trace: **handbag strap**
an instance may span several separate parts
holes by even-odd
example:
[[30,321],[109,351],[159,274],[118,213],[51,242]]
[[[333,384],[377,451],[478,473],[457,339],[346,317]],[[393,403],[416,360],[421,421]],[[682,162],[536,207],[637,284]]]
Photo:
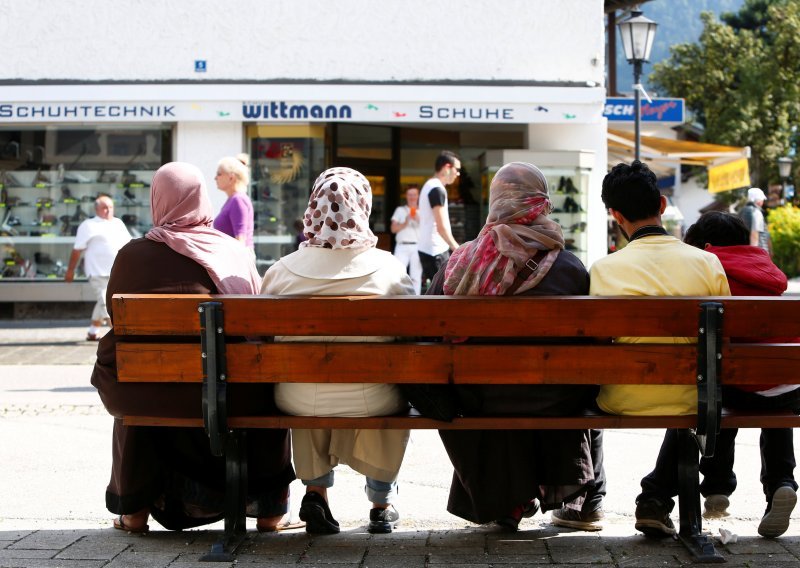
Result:
[[536,254],[529,258],[521,270],[517,273],[514,281],[510,287],[505,291],[504,295],[513,295],[520,287],[538,268],[539,264],[550,251],[548,250],[537,250]]

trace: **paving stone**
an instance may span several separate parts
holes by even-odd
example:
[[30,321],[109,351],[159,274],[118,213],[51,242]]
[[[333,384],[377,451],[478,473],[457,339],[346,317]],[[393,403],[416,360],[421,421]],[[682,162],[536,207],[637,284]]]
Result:
[[487,565],[490,561],[489,556],[484,553],[466,554],[453,552],[449,549],[441,549],[437,550],[432,550],[429,554],[428,565],[440,564],[451,565]]
[[573,547],[570,541],[564,541],[560,542],[551,538],[546,543],[554,563],[582,564],[613,564],[613,558],[609,551],[605,549],[599,539],[589,547],[587,541],[578,541],[584,543],[579,545],[577,541],[572,541]]
[[721,552],[726,551],[733,555],[746,554],[786,554],[787,550],[779,540],[766,539],[759,537],[740,537],[737,542],[718,546]]
[[491,565],[496,566],[515,565],[519,564],[528,565],[547,565],[551,564],[551,558],[546,552],[542,554],[490,554],[488,558]]
[[0,531],[0,541],[17,541],[29,535],[35,531],[27,531],[23,530],[21,531]]
[[740,555],[724,555],[726,560],[725,567],[766,568],[786,568],[790,567],[797,568],[799,562],[794,557],[788,554],[744,554]]
[[309,563],[324,564],[347,563],[360,563],[366,554],[367,549],[366,545],[348,547],[334,546],[321,548],[313,545],[300,557],[301,564]]
[[[243,565],[247,565],[249,568],[257,565],[270,566],[294,566],[298,564],[299,560],[299,555],[280,555],[276,556],[266,555],[239,554],[236,558],[236,566]],[[204,562],[200,568],[208,568],[209,564]],[[178,561],[184,562],[183,554]],[[176,564],[172,564],[169,568],[173,568]]]
[[665,568],[684,565],[684,563],[678,560],[675,556],[669,555],[651,555],[635,557],[625,556],[622,558],[616,558],[618,568]]
[[0,561],[0,568],[104,568],[108,566],[104,560],[68,560],[46,559],[6,559]]
[[117,556],[130,546],[126,543],[115,539],[111,540],[105,539],[105,540],[94,537],[88,537],[77,542],[69,546],[57,554],[54,558],[61,559],[110,560]]
[[411,541],[407,544],[401,543],[388,544],[382,543],[380,545],[370,544],[369,549],[369,553],[370,557],[375,556],[384,556],[425,555],[430,550],[424,542],[419,543]]
[[84,537],[88,533],[80,531],[36,531],[19,540],[6,549],[63,549]]
[[112,560],[110,563],[106,564],[104,568],[165,568],[177,559],[178,553],[169,554],[153,552],[146,552],[138,553],[131,551],[125,551]]
[[427,554],[409,554],[393,556],[375,554],[371,549],[363,563],[363,568],[397,568],[418,567],[423,568],[426,564],[427,558]]
[[487,549],[490,554],[525,555],[534,555],[547,554],[547,548],[543,539],[527,537],[529,538],[490,539],[487,543]]
[[428,540],[429,546],[433,547],[442,546],[451,547],[455,546],[462,547],[479,547],[484,549],[487,537],[485,533],[478,532],[452,531],[443,531],[441,532],[433,532]]
[[21,559],[43,559],[52,558],[60,551],[56,550],[37,549],[33,550],[25,549],[4,549],[0,551],[0,560]]

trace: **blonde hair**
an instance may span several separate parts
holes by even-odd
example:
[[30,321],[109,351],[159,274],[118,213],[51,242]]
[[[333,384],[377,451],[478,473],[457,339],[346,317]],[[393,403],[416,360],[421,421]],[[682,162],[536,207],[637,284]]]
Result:
[[236,184],[237,188],[243,187],[246,189],[249,184],[250,178],[250,174],[249,170],[242,162],[239,158],[233,157],[224,157],[219,162],[217,167],[224,172],[233,174],[236,179]]

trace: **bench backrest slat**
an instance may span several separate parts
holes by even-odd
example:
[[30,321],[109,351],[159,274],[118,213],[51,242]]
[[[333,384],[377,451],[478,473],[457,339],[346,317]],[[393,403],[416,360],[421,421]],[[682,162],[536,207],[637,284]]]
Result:
[[[213,298],[224,302],[225,334],[250,336],[295,335],[324,336],[328,335],[467,336],[523,337],[530,336],[570,337],[575,336],[697,336],[698,306],[705,298],[664,298],[642,297],[607,298],[589,297],[533,297],[493,298],[487,307],[486,298],[464,297],[364,297],[335,298],[226,296]],[[199,335],[198,303],[213,299],[209,296],[189,296],[115,295],[113,302],[115,333],[122,335]],[[800,319],[800,302],[793,298],[762,298],[757,306],[744,302],[742,298],[720,298],[727,313],[724,334],[734,336],[797,335]]]
[[[608,384],[694,384],[696,377],[696,353],[694,345],[521,345],[419,344],[270,343],[266,344],[228,344],[227,382],[343,382],[443,383],[451,381],[460,384],[482,383],[505,384],[531,383]],[[172,382],[201,382],[202,372],[199,344],[161,344],[119,343],[117,351],[119,381]],[[800,373],[800,345],[771,346],[734,344],[724,349],[725,374],[722,381],[727,384],[762,384],[771,377],[792,377]]]

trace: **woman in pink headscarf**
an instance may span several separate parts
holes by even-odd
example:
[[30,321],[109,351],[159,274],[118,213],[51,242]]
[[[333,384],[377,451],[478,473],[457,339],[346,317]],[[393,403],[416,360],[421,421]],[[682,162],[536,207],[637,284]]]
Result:
[[[443,431],[439,432],[454,467],[448,509],[451,513],[476,523],[495,521],[507,530],[516,530],[523,516],[531,516],[538,508],[555,510],[554,523],[563,525],[555,516],[562,515],[574,520],[573,527],[597,531],[601,514],[598,507],[604,491],[602,470],[595,475],[593,468],[601,466],[599,456],[591,456],[589,431]],[[488,218],[477,238],[460,246],[433,280],[428,294],[495,296],[508,295],[586,295],[589,289],[589,275],[578,258],[565,249],[561,226],[548,217],[551,207],[546,178],[540,170],[530,163],[513,162],[499,169],[490,185]],[[471,406],[464,414],[492,414],[553,416],[573,413],[591,406],[597,388],[574,385],[461,386],[459,393]],[[531,326],[541,328],[543,337],[547,335],[547,321],[532,321]],[[598,488],[588,499],[582,498],[597,476]]]
[[[403,264],[389,253],[376,248],[377,239],[368,226],[372,200],[371,185],[362,174],[352,169],[339,167],[324,171],[315,182],[303,220],[305,240],[297,251],[280,259],[265,274],[261,292],[273,295],[414,295],[414,289]],[[307,489],[300,508],[300,519],[307,522],[307,533],[336,534],[340,529],[328,505],[327,491],[333,485],[335,464],[344,463],[366,476],[366,494],[372,505],[369,515],[368,532],[373,533],[389,533],[400,517],[392,504],[397,492],[396,480],[408,438],[408,430],[293,430],[293,443],[296,472]],[[397,386],[377,383],[351,384],[282,383],[276,386],[275,399],[277,406],[287,414],[322,416],[374,416],[394,414],[409,407]],[[375,337],[373,341],[392,341],[387,337]],[[322,342],[326,338],[312,338]]]
[[[106,507],[118,516],[114,521],[115,528],[136,532],[147,532],[149,515],[168,529],[177,530],[214,522],[222,518],[225,478],[225,460],[211,455],[208,438],[202,428],[190,429],[124,426],[120,417],[125,414],[176,417],[201,417],[201,385],[179,384],[137,384],[117,382],[115,352],[118,339],[113,329],[100,340],[92,381],[114,421],[111,481],[106,492]],[[151,205],[154,227],[142,238],[133,240],[118,252],[108,284],[109,309],[113,293],[256,294],[260,281],[250,251],[238,241],[212,228],[212,210],[201,171],[193,165],[177,162],[165,164],[156,172],[151,185]],[[248,514],[257,517],[259,530],[275,530],[288,509],[288,484],[293,480],[288,431],[259,429],[249,432]],[[229,385],[229,403],[232,414],[253,415],[272,411],[272,389],[266,385]]]

